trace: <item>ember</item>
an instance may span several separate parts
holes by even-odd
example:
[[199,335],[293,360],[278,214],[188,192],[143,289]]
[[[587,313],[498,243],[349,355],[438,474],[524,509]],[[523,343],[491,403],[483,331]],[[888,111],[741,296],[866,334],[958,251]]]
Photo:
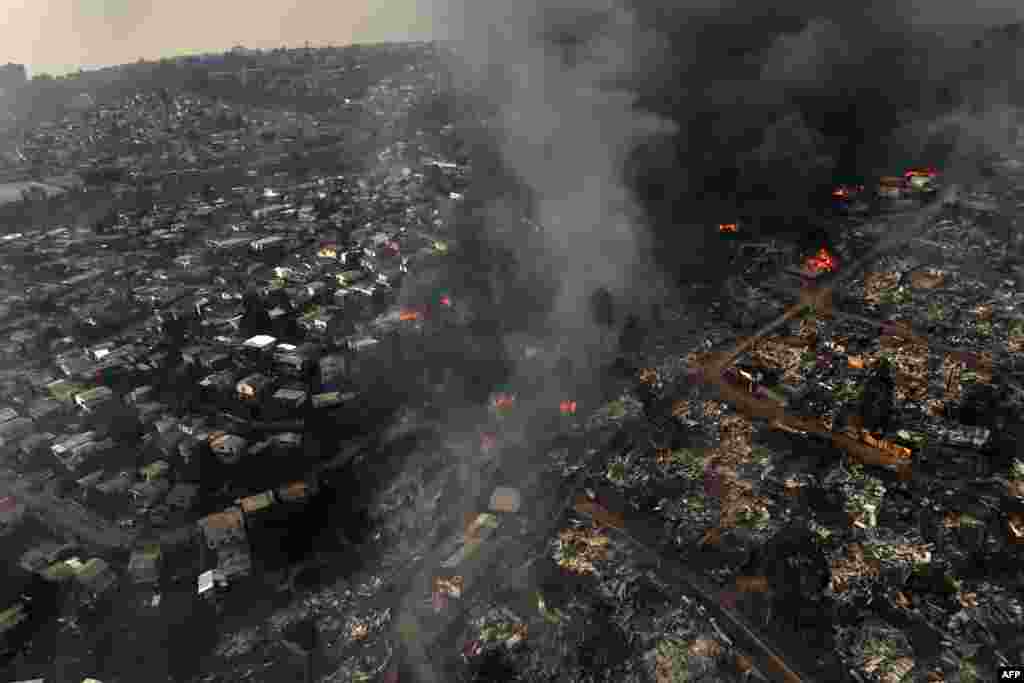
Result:
[[480,438],[481,449],[486,453],[494,449],[497,445],[497,438],[494,434],[488,433],[483,433]]
[[835,269],[836,263],[834,258],[827,249],[821,248],[815,255],[807,259],[806,264],[807,270],[815,273],[830,272]]
[[911,169],[905,172],[904,176],[907,178],[916,177],[921,177],[934,178],[939,174],[934,168],[917,169]]
[[560,410],[561,414],[566,415],[575,415],[577,408],[577,401],[562,401],[560,404]]
[[432,595],[432,607],[435,613],[443,612],[449,606],[449,595],[442,591],[435,589]]
[[499,393],[494,396],[492,400],[493,407],[497,410],[504,411],[511,409],[514,406],[515,398],[512,394]]
[[719,233],[738,233],[738,224],[734,223],[724,223],[719,225]]
[[843,200],[849,199],[864,191],[864,185],[839,185],[833,190],[832,194],[833,198]]
[[442,295],[440,298],[440,304],[445,307],[448,307],[452,306],[452,302],[451,298],[447,295]]
[[400,312],[399,317],[401,321],[417,321],[422,320],[422,314],[418,311],[411,309],[402,309]]

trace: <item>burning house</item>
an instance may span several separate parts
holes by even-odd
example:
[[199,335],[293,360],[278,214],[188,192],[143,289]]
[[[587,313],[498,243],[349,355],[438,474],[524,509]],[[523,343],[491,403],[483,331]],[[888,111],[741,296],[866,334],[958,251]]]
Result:
[[247,451],[248,444],[247,440],[240,436],[226,433],[227,432],[216,432],[210,435],[209,440],[210,447],[213,453],[219,460],[225,464],[234,464],[240,461]]
[[209,549],[215,551],[217,556],[217,568],[227,580],[234,576],[248,575],[251,567],[251,558],[242,507],[231,507],[221,512],[212,514],[199,520],[198,524]]
[[887,176],[879,179],[876,188],[876,192],[882,199],[897,200],[904,198],[909,190],[906,178],[898,176]]
[[260,397],[265,389],[269,386],[270,382],[269,378],[259,373],[255,373],[245,377],[236,384],[236,390],[239,398],[244,401],[255,401]]

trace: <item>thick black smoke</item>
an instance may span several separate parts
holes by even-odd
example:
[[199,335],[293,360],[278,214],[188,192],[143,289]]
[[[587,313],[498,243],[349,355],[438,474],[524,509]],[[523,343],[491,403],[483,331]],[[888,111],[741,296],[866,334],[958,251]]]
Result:
[[[534,194],[536,217],[548,227],[558,249],[577,251],[563,270],[562,311],[598,279],[617,289],[633,280],[636,267],[653,254],[672,276],[722,273],[712,226],[739,218],[766,231],[809,229],[835,181],[873,178],[917,165],[948,166],[975,147],[999,147],[1016,112],[1012,84],[1022,53],[1010,35],[975,43],[984,34],[978,16],[1009,18],[1008,8],[972,8],[963,15],[910,0],[848,4],[793,1],[767,5],[746,1],[679,5],[647,0],[627,0],[602,6],[564,1],[507,3],[435,0],[424,7],[447,20],[438,32],[453,38],[470,87],[487,98],[499,114],[491,124],[502,164]],[[621,222],[610,217],[620,209],[629,216]]]
[[[549,412],[583,383],[610,337],[607,328],[654,300],[677,279],[728,275],[716,224],[738,220],[762,230],[810,231],[833,182],[855,177],[865,180],[921,164],[958,166],[973,146],[999,147],[1015,107],[1010,89],[998,87],[1012,74],[1010,68],[986,69],[992,53],[964,37],[957,45],[928,27],[920,7],[899,1],[833,8],[830,3],[782,2],[767,6],[749,1],[668,6],[641,0],[607,0],[600,5],[582,0],[423,0],[423,13],[442,18],[437,36],[453,39],[460,136],[469,139],[462,153],[472,161],[472,184],[453,218],[459,247],[446,276],[452,292],[488,323],[470,333],[500,339],[516,389],[534,368],[516,349],[540,341],[559,345],[571,355],[577,372],[544,371],[545,393],[516,403],[516,411]],[[473,434],[473,412],[448,417],[447,434]],[[596,315],[593,294],[604,287],[615,295],[614,315]],[[463,460],[465,491],[480,484],[472,445]],[[419,680],[445,680],[421,652]],[[502,472],[524,488],[529,474],[505,461]]]

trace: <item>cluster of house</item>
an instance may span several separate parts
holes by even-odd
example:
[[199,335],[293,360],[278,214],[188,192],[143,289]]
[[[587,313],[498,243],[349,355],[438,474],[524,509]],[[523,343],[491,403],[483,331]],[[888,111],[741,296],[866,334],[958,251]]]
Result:
[[198,577],[198,594],[203,595],[214,595],[217,589],[225,587],[235,578],[249,575],[252,567],[253,532],[261,520],[274,512],[277,507],[285,516],[296,507],[306,504],[317,491],[316,481],[301,480],[236,500],[234,504],[221,511],[202,518],[198,521],[207,548],[215,554],[216,561],[213,567],[202,572]]
[[[317,485],[300,479],[310,467],[303,459],[286,457],[304,446],[302,419],[314,412],[358,403],[362,378],[389,361],[387,339],[395,332],[423,332],[425,319],[464,320],[465,313],[449,293],[432,291],[412,305],[397,296],[406,279],[429,276],[457,247],[446,227],[467,180],[468,166],[441,161],[422,135],[384,148],[377,173],[295,178],[281,172],[265,178],[253,167],[242,186],[176,192],[182,175],[171,159],[208,170],[265,156],[271,146],[308,133],[291,131],[297,119],[214,102],[199,95],[142,93],[113,104],[86,103],[60,122],[43,124],[26,136],[16,163],[43,165],[53,174],[78,172],[122,200],[144,187],[153,200],[138,211],[117,210],[93,225],[27,228],[0,237],[0,397],[0,535],[14,531],[31,515],[68,544],[35,539],[22,549],[21,569],[49,584],[69,587],[89,599],[100,599],[126,576],[157,591],[172,545],[200,535],[213,558],[199,575],[197,590],[204,595],[251,571],[253,539],[269,521],[307,504]],[[284,484],[252,495],[236,482],[205,498],[211,472],[242,472],[241,461],[252,458],[289,463],[303,471],[283,475]],[[385,80],[367,90],[363,104],[388,120],[405,115],[430,84],[412,87],[405,77]],[[295,427],[255,432],[236,428],[246,421],[282,421]],[[4,612],[16,626],[32,607],[19,601]],[[314,134],[330,136],[332,123],[321,121]]]

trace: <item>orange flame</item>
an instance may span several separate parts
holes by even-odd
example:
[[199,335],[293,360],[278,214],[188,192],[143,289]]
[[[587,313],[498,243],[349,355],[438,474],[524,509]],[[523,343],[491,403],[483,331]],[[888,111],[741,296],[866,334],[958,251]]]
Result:
[[402,321],[418,321],[422,319],[422,314],[418,311],[411,309],[402,309],[399,314],[399,319]]
[[738,233],[738,224],[734,223],[723,223],[719,225],[719,233]]
[[806,264],[808,270],[814,273],[829,272],[834,270],[836,266],[835,258],[825,248],[821,248],[815,255],[807,259]]
[[566,415],[575,415],[577,408],[577,402],[575,401],[565,400],[567,401],[561,401],[560,406],[560,410],[561,414]]
[[935,178],[939,173],[933,168],[929,167],[922,169],[912,169],[905,172],[904,176],[908,178],[917,176],[922,177]]

